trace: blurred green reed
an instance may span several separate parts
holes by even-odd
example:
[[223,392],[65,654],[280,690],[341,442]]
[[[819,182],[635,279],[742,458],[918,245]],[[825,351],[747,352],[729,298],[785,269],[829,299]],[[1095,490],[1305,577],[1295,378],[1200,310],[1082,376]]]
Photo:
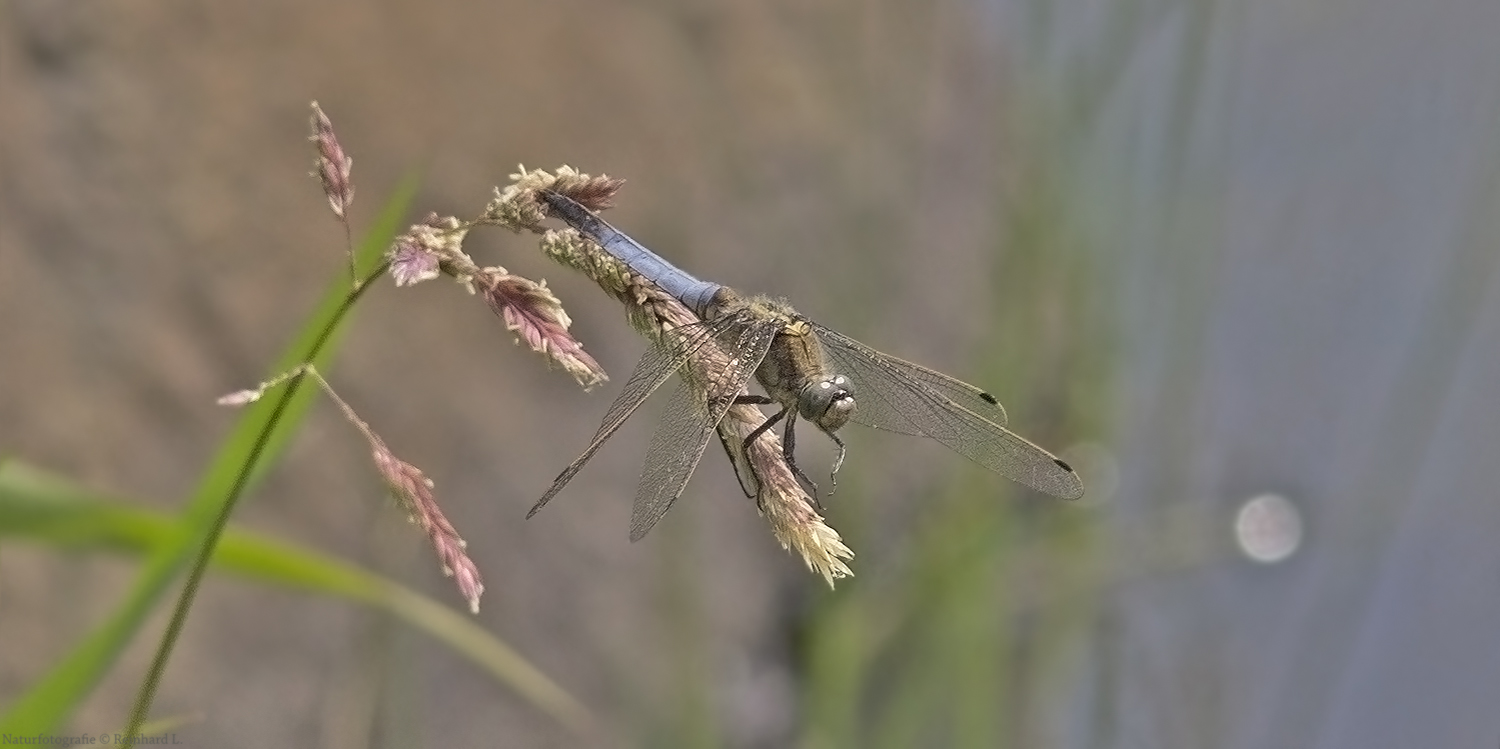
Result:
[[[1059,50],[1048,48],[1053,4],[1036,1],[1020,15],[1035,24],[1032,49],[995,51],[980,10],[970,3],[869,3],[840,20],[805,10],[746,24],[808,70],[799,78],[832,132],[803,134],[818,141],[818,168],[808,170],[820,223],[815,237],[834,237],[834,244],[815,247],[840,274],[823,278],[812,301],[780,287],[805,312],[898,355],[895,344],[868,335],[851,321],[882,319],[907,265],[923,261],[923,199],[945,200],[952,189],[931,161],[965,148],[943,140],[955,125],[933,115],[933,103],[975,91],[953,77],[967,65],[983,65],[981,101],[959,113],[993,125],[971,149],[991,160],[988,205],[998,219],[985,262],[987,276],[968,359],[939,367],[998,393],[1014,427],[1051,450],[1110,433],[1112,340],[1108,272],[1091,243],[1083,202],[1098,195],[1080,184],[1079,162],[1097,117],[1149,19],[1168,8],[1131,2],[1115,6],[1103,39],[1058,69]],[[1063,744],[1055,732],[1061,699],[1071,696],[1068,678],[1099,627],[1099,602],[1111,582],[1103,572],[1100,496],[1074,505],[1033,495],[960,460],[948,460],[920,494],[896,498],[916,521],[895,544],[862,517],[879,486],[859,470],[846,470],[837,495],[828,500],[835,525],[856,551],[855,576],[830,593],[808,593],[813,600],[793,623],[799,698],[795,745],[806,747],[1043,747]],[[692,581],[672,580],[674,627],[684,629],[674,671],[682,699],[658,715],[648,746],[729,746],[734,737],[713,731],[718,707],[701,698],[712,679],[690,628],[703,619]],[[773,173],[736,149],[756,149],[767,116],[748,103],[725,100],[712,132],[729,145],[724,153],[704,157],[736,191],[724,200],[749,211],[781,212]],[[862,440],[848,465],[880,463],[873,456],[899,447],[873,444],[907,438],[883,435]],[[676,576],[706,551],[674,543],[662,545]],[[1175,116],[1188,118],[1191,100]]]

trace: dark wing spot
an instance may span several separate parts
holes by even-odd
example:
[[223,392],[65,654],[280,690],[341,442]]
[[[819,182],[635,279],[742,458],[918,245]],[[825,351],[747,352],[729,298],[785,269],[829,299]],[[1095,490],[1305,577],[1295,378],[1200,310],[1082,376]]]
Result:
[[993,405],[999,405],[997,399],[992,395],[986,392],[980,392],[980,397],[985,401]]
[[1062,460],[1054,458],[1054,463],[1058,466],[1067,471],[1074,474],[1074,469],[1067,463]]

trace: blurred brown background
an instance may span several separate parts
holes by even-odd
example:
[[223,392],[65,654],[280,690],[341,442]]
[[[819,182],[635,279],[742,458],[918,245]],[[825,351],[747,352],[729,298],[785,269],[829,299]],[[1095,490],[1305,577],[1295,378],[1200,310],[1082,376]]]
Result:
[[[616,379],[590,395],[519,346],[485,306],[450,284],[376,289],[363,304],[331,379],[398,453],[427,471],[486,578],[482,622],[596,712],[601,729],[584,743],[653,746],[1495,746],[1500,727],[1488,706],[1500,685],[1500,564],[1496,483],[1495,141],[1498,13],[1493,3],[1328,0],[1298,7],[1240,2],[643,3],[62,3],[14,0],[0,15],[0,450],[160,508],[177,508],[235,416],[213,398],[259,380],[342,263],[342,236],[310,172],[306,105],[318,99],[354,160],[356,229],[411,170],[424,176],[415,211],[473,216],[517,164],[550,169],[562,163],[629,179],[610,220],[699,276],[791,298],[804,313],[882,348],[995,389],[1019,432],[1081,461],[1091,496],[1078,506],[1044,502],[934,446],[890,435],[856,434],[830,519],[859,554],[835,593],[780,549],[713,450],[668,518],[641,544],[627,543],[628,506],[652,415],[632,422],[545,513],[523,522],[524,512],[583,446],[643,347],[612,301],[536,253],[534,239],[495,231],[469,239],[478,260],[550,282],[575,320],[574,331]],[[447,650],[347,604],[211,577],[174,657],[154,713],[205,716],[179,733],[194,746],[576,746],[580,741]],[[358,436],[323,402],[269,481],[239,507],[237,523],[365,563],[461,607],[422,540],[384,498]],[[0,551],[0,701],[10,702],[112,608],[135,564],[17,544]],[[1286,498],[1306,529],[1283,564],[1252,563],[1235,514],[1265,492]],[[158,617],[72,723],[79,731],[119,730],[164,618]],[[821,465],[832,451],[808,438],[804,465]]]

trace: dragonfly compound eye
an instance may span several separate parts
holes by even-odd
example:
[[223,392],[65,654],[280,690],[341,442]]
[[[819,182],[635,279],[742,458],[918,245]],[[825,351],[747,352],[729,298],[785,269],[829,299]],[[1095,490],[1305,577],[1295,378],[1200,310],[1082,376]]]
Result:
[[837,375],[808,384],[801,395],[799,407],[802,416],[813,422],[825,432],[834,432],[848,422],[856,407],[853,384],[848,378],[842,375]]

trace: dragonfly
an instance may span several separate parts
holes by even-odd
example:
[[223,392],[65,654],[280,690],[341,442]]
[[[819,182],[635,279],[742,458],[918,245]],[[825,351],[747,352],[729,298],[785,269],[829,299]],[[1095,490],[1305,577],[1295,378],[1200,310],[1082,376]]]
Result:
[[[1083,484],[1071,465],[1006,428],[1007,413],[995,397],[980,388],[928,368],[879,351],[796,312],[787,302],[762,296],[746,298],[726,286],[700,280],[679,269],[566,195],[546,189],[538,194],[556,216],[611,255],[691,309],[703,321],[655,341],[644,354],[586,450],[562,472],[526,516],[532,517],[567,485],[602,446],[655,390],[676,373],[682,380],[651,440],[632,510],[631,541],[641,540],[676,502],[730,406],[744,404],[780,406],[780,410],[744,436],[744,446],[783,422],[783,458],[815,499],[817,488],[796,465],[794,428],[799,418],[810,422],[839,447],[830,478],[835,482],[847,448],[836,432],[850,422],[886,431],[930,438],[986,468],[1046,494],[1070,500],[1083,496]],[[718,345],[729,357],[723,371],[706,378],[689,376],[684,365],[704,345]],[[724,444],[747,495],[754,497],[753,483],[728,443]],[[753,377],[766,395],[742,395]]]

